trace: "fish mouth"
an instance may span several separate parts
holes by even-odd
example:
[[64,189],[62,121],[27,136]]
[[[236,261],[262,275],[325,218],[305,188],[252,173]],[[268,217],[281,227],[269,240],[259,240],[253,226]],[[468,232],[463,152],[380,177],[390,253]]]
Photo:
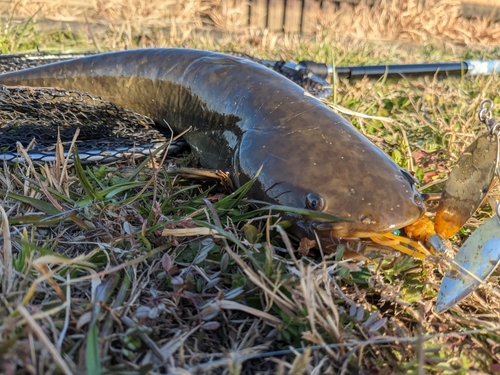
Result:
[[378,235],[392,231],[399,228],[388,229],[390,228],[384,229],[366,228],[366,226],[360,226],[359,223],[353,222],[344,222],[340,223],[336,222],[321,222],[319,223],[314,223],[310,226],[322,237],[331,237],[341,239],[345,239],[352,240],[362,238],[368,238],[372,236]]
[[[424,201],[421,195],[413,184],[407,192],[407,196],[397,200],[398,204],[393,205],[400,208],[388,211],[386,207],[365,207],[361,210],[348,216],[356,219],[349,221],[336,221],[338,222],[316,220],[311,224],[312,228],[323,235],[328,235],[335,238],[350,239],[367,238],[395,231],[405,227],[413,223],[425,214],[426,209]],[[341,212],[338,216],[343,216]]]
[[313,223],[311,226],[314,230],[320,234],[342,239],[351,240],[361,238],[367,238],[389,232],[391,232],[404,227],[414,222],[416,220],[409,220],[408,223],[405,223],[400,226],[395,226],[371,228],[356,222],[335,222],[327,223],[323,222],[319,223]]
[[382,225],[379,224],[380,220],[367,219],[368,216],[363,217],[362,221],[315,221],[311,223],[311,228],[323,236],[329,236],[341,239],[351,239],[368,238],[397,230],[405,227],[417,221],[424,213],[423,209],[414,215],[410,215],[406,220],[398,220],[397,223]]
[[347,222],[339,223],[332,223],[330,226],[322,224],[318,226],[316,230],[321,233],[327,233],[332,237],[344,239],[352,239],[367,238],[398,230],[412,223],[417,219],[412,219],[397,225],[392,225],[384,227],[371,228],[364,225],[360,225],[360,223],[351,223]]

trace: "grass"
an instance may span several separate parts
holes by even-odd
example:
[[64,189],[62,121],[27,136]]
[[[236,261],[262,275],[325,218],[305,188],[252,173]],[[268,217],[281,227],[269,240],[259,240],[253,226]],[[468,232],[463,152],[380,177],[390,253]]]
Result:
[[[0,373],[204,373],[239,374],[372,373],[447,374],[499,372],[500,357],[498,271],[478,291],[450,311],[437,315],[432,308],[447,263],[430,260],[420,261],[391,253],[372,259],[347,257],[354,244],[341,245],[335,254],[323,257],[314,252],[301,256],[296,251],[299,242],[285,233],[277,211],[259,210],[243,199],[244,189],[226,197],[214,182],[194,180],[172,173],[169,164],[190,165],[189,155],[172,161],[152,160],[139,164],[131,160],[111,165],[67,168],[61,162],[38,168],[28,163],[1,167],[0,183],[2,230],[0,316]],[[238,34],[205,32],[165,33],[153,28],[125,35],[116,25],[97,35],[39,31],[33,20],[6,28],[0,49],[11,52],[40,48],[45,51],[104,50],[136,46],[182,46],[226,51],[235,50],[263,58],[308,59],[342,65],[419,61],[451,61],[472,58],[495,59],[499,50],[494,44],[500,25],[483,20],[475,22],[459,19],[456,6],[441,1],[430,11],[409,8],[405,14],[389,4],[380,9],[353,8],[349,28],[345,17],[325,24],[313,36],[281,35],[251,29]],[[383,120],[353,115],[344,115],[402,166],[411,169],[423,184],[445,177],[463,149],[483,130],[475,115],[482,98],[491,98],[498,104],[499,80],[497,76],[469,78],[337,81],[331,103],[357,113],[387,118]],[[452,240],[458,245],[492,213],[487,204]],[[198,23],[191,13],[185,22]]]

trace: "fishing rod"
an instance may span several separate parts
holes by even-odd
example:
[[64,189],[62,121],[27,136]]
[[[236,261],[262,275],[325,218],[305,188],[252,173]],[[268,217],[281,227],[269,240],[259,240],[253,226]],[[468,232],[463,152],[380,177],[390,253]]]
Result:
[[[385,76],[389,78],[397,78],[427,76],[436,76],[440,77],[449,76],[464,76],[487,75],[496,73],[500,73],[500,60],[467,60],[460,62],[436,63],[404,64],[378,65],[354,66],[334,66],[307,60],[297,63],[285,62],[281,69],[287,69],[291,71],[298,71],[302,69],[308,69],[315,75],[324,79],[331,77],[334,72],[339,78],[358,79],[365,77],[378,79]],[[270,67],[276,66],[277,62],[267,60],[263,60],[264,64]]]

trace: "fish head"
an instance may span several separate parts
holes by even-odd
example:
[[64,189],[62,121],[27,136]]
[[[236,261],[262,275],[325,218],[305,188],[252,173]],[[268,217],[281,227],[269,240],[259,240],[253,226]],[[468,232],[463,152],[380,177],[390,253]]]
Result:
[[328,236],[345,239],[364,238],[397,230],[418,220],[425,212],[424,202],[416,187],[416,182],[409,172],[401,168],[381,150],[370,142],[346,121],[328,109],[328,125],[318,124],[319,115],[309,118],[309,125],[293,129],[287,123],[287,131],[279,133],[267,130],[263,133],[255,130],[245,133],[240,152],[239,171],[249,176],[261,168],[254,189],[254,196],[260,193],[260,199],[277,204],[303,209],[323,214],[323,216],[289,214],[288,218],[293,222],[296,234],[314,238],[314,232],[319,232],[323,237]]

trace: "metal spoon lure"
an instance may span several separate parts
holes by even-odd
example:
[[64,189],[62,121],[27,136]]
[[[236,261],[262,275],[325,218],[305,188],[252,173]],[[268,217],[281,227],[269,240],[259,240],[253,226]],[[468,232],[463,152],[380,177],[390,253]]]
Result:
[[[491,100],[486,100],[481,103],[479,117],[487,126],[489,131],[481,136],[467,148],[452,172],[446,185],[442,200],[437,212],[435,228],[437,233],[442,237],[449,238],[469,219],[484,200],[495,176],[500,174],[498,169],[499,157],[499,123],[492,118],[491,111],[493,104]],[[500,262],[500,204],[496,208],[496,215],[478,228],[465,242],[459,250],[446,273],[440,288],[435,308],[438,313],[446,311],[469,295],[485,280],[490,276]],[[436,234],[434,240],[440,240]]]

